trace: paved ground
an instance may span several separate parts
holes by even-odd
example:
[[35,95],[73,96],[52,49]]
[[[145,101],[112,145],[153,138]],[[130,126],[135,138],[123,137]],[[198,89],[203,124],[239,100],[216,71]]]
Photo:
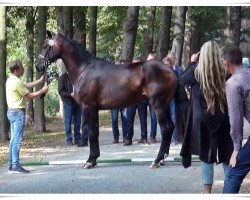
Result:
[[[132,159],[136,158],[142,161],[131,163],[113,163],[111,164],[99,163],[97,168],[92,170],[84,170],[81,165],[88,157],[89,151],[89,147],[60,147],[37,149],[34,156],[23,155],[21,159],[23,161],[62,161],[64,165],[28,166],[32,173],[28,175],[22,175],[17,179],[17,175],[11,175],[7,173],[7,166],[0,167],[0,193],[86,193],[102,194],[107,193],[114,194],[118,193],[127,194],[150,193],[157,194],[161,193],[168,194],[179,194],[186,193],[197,194],[201,193],[199,162],[194,162],[191,167],[185,170],[182,166],[180,162],[173,162],[169,161],[167,165],[153,171],[149,167],[152,160],[156,157],[160,144],[140,145],[136,143],[140,136],[137,122],[135,129],[134,141],[132,146],[123,146],[122,142],[118,144],[112,144],[113,137],[110,128],[100,127],[100,147],[101,155],[99,160],[116,159]],[[214,192],[218,194],[222,192],[223,182],[223,173],[221,165],[215,167],[215,175]],[[171,145],[170,152],[170,157],[178,157],[180,151],[181,145]],[[241,193],[250,193],[250,175],[244,181]],[[244,129],[245,133],[250,133],[250,128],[247,124]],[[83,180],[88,181],[89,185],[83,185]]]

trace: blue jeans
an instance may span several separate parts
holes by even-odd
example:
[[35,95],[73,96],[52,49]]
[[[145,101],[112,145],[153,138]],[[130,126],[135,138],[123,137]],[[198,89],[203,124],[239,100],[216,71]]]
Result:
[[20,110],[21,111],[12,111],[8,110],[7,115],[8,118],[10,123],[11,129],[11,137],[9,147],[9,167],[15,168],[20,166],[19,158],[21,143],[23,139],[24,132],[25,126],[25,112]]
[[154,139],[156,138],[157,130],[157,118],[155,113],[153,109],[149,103],[149,110],[150,114],[151,126],[150,138],[154,138]]
[[170,110],[171,120],[172,120],[174,124],[174,128],[172,136],[172,142],[177,143],[175,142],[180,142],[181,140],[180,136],[177,132],[175,124],[176,124],[176,115],[175,104],[175,100],[173,99],[170,100],[170,104],[169,107],[170,105]]
[[74,117],[74,140],[75,142],[79,142],[81,136],[80,134],[81,116],[81,109],[80,105],[76,103],[71,103],[65,102],[63,103],[64,109],[64,122],[66,135],[66,139],[67,143],[72,143],[72,138],[71,134],[72,134],[71,126],[72,122],[72,118]]
[[118,120],[119,110],[121,114],[122,128],[123,136],[123,140],[126,139],[127,135],[127,108],[123,108],[125,109],[112,109],[111,112],[112,124],[112,128],[114,140],[119,140],[119,135]]
[[[202,184],[213,184],[214,180],[214,164],[212,163],[207,163],[202,161],[201,164],[201,174]],[[228,169],[228,165],[224,163],[223,162],[224,175],[226,175]]]
[[138,113],[140,122],[141,132],[141,138],[146,139],[147,139],[147,102],[142,102],[136,105],[137,106],[132,106],[127,108],[127,139],[132,140],[134,133],[134,120],[136,111],[136,107],[138,109]]
[[226,176],[223,193],[238,193],[240,189],[241,184],[243,180],[250,170],[250,137],[249,137],[246,143],[238,153],[236,160],[236,165],[234,168],[230,167]]

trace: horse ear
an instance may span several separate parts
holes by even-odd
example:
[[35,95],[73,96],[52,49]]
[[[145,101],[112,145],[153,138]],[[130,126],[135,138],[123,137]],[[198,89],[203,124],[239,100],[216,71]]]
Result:
[[46,30],[47,37],[50,39],[52,39],[52,33],[50,31]]

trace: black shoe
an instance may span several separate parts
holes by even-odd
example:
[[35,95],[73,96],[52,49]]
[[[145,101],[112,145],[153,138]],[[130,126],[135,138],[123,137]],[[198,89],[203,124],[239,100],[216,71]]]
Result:
[[119,140],[118,139],[114,139],[113,144],[119,143]]
[[69,146],[72,146],[74,144],[71,142],[67,142],[68,147]]
[[15,174],[25,174],[30,173],[30,171],[25,169],[21,166],[17,166],[19,167],[15,167],[11,169],[10,173]]

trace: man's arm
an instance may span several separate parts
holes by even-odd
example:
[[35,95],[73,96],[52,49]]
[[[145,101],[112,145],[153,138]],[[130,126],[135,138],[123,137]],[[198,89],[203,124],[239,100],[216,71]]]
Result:
[[228,106],[228,110],[230,121],[230,127],[231,125],[230,133],[234,146],[234,150],[231,156],[230,162],[229,165],[233,167],[235,167],[236,163],[236,159],[238,152],[240,149],[242,144],[243,136],[243,116],[244,118],[243,109],[243,100],[240,94],[240,90],[235,82],[230,83],[232,84],[228,83],[226,85],[226,94]]
[[29,99],[33,99],[43,94],[44,92],[45,94],[48,90],[48,86],[44,86],[41,90],[34,92],[30,93],[30,92],[25,95],[25,97],[27,97]]
[[41,76],[41,78],[35,81],[31,82],[25,84],[26,88],[30,89],[41,83],[44,83],[45,77],[45,75]]

